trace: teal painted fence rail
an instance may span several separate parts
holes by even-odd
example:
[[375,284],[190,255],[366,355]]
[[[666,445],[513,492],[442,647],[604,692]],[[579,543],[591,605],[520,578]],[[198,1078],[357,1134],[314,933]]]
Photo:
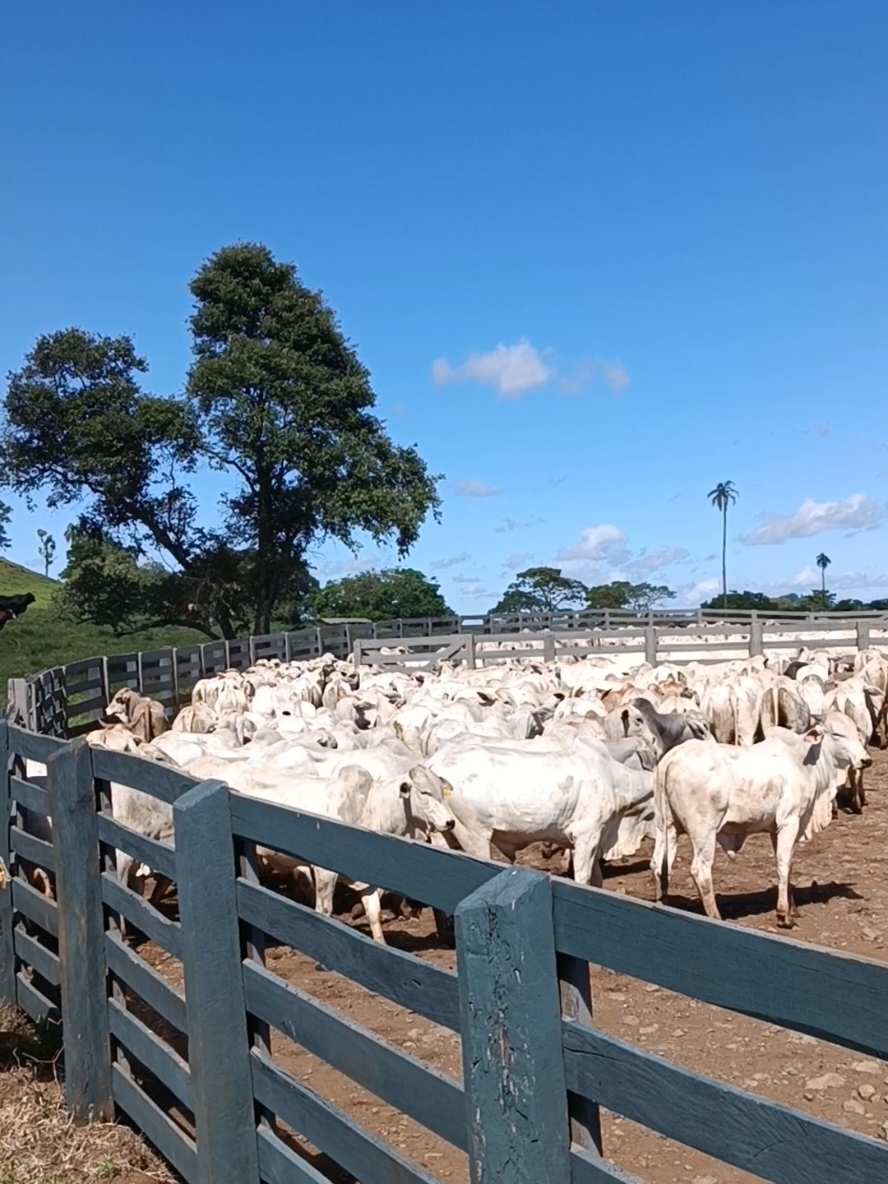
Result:
[[[283,1138],[279,1123],[289,1126],[363,1184],[433,1180],[423,1168],[286,1071],[269,1052],[268,1031],[276,1030],[455,1147],[468,1152],[473,1184],[598,1184],[630,1180],[607,1160],[598,1135],[598,1105],[774,1184],[863,1184],[888,1177],[888,1146],[682,1068],[595,1028],[586,965],[591,962],[686,995],[881,1058],[888,1058],[888,967],[560,880],[259,802],[144,761],[38,735],[0,719],[3,887],[0,891],[0,993],[34,1017],[63,1023],[67,1103],[78,1121],[122,1111],[191,1184],[285,1184],[326,1179]],[[451,972],[389,947],[258,884],[253,871],[256,844],[367,881],[456,916],[457,972]],[[441,1074],[275,974],[262,958],[265,938],[290,946],[357,984],[460,1035],[463,1053],[463,1082]],[[150,845],[110,817],[108,785],[113,779],[173,804],[175,843]],[[148,858],[176,883],[180,916],[171,919],[116,879],[114,847]],[[132,932],[146,935],[183,964],[184,992],[167,981],[129,944]],[[53,887],[53,899],[39,890],[40,873]]]

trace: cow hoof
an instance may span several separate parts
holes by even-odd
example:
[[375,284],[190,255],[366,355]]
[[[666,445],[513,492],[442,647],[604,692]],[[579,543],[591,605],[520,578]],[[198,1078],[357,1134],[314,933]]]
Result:
[[795,924],[791,917],[778,915],[777,918],[777,928],[790,929],[794,928]]

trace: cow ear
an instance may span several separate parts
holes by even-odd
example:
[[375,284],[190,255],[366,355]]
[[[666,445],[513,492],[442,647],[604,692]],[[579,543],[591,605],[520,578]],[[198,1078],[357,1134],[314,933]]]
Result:
[[815,744],[823,740],[824,732],[821,726],[814,726],[805,734],[805,738],[810,744]]

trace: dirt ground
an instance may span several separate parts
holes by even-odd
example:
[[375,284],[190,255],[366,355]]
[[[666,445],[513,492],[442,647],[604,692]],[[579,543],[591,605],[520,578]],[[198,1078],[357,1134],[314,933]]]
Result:
[[[593,967],[594,1023],[603,1030],[680,1065],[877,1139],[888,1139],[888,1065],[826,1043],[707,1005],[621,975]],[[868,804],[862,817],[844,813],[812,842],[798,847],[793,877],[800,916],[791,937],[888,962],[888,753],[874,753],[874,767],[867,775]],[[368,992],[289,949],[270,947],[266,956],[273,972],[433,1067],[458,1079],[461,1075],[459,1039],[451,1033]],[[272,1039],[273,1055],[287,1070],[443,1182],[467,1181],[467,1157],[281,1036]],[[710,1159],[606,1111],[602,1114],[605,1158],[651,1184],[738,1184],[759,1179]],[[715,869],[716,892],[726,920],[775,934],[774,871],[770,840],[762,836],[751,839],[733,865],[719,852]],[[388,944],[439,965],[453,969],[456,955],[438,944],[429,909],[419,920],[393,919],[385,925]],[[652,888],[646,848],[640,856],[610,869],[605,889],[649,900]],[[700,912],[684,839],[672,883],[673,905]],[[148,943],[139,952],[173,980],[179,979],[179,966]],[[339,1184],[352,1179],[305,1145],[302,1151]],[[544,867],[537,847],[522,853],[521,863]]]

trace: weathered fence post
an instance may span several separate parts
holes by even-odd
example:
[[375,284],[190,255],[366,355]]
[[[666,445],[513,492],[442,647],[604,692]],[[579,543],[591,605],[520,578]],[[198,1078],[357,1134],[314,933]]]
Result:
[[862,619],[857,622],[856,630],[857,632],[857,646],[858,650],[864,650],[870,647],[870,621]]
[[476,669],[475,634],[470,632],[463,635],[465,639],[463,644],[466,663],[468,669]]
[[10,751],[8,718],[0,715],[0,863],[0,938],[0,1001],[14,1003],[16,999],[14,935],[13,930],[12,875],[10,842],[11,806],[10,783]]
[[466,1094],[469,1158],[472,1184],[570,1184],[568,1107],[562,1054],[561,1015],[554,940],[551,885],[547,875],[518,868],[502,872],[460,903],[455,912],[464,1082]]
[[105,951],[105,930],[102,900],[96,794],[90,749],[85,740],[79,740],[47,758],[47,783],[53,826],[53,842],[56,858],[56,889],[58,904],[58,933],[64,1044],[66,1105],[77,1123],[113,1119],[112,1072]]
[[657,630],[654,625],[648,624],[645,628],[644,633],[645,655],[645,661],[652,666],[656,666],[658,645]]
[[[557,958],[562,1014],[562,1018],[592,1027],[592,998],[588,963],[572,956],[559,954]],[[571,1141],[592,1155],[601,1155],[603,1149],[599,1107],[597,1103],[579,1095],[569,1094],[568,1099]]]
[[198,1157],[197,1184],[259,1184],[256,1116],[252,1089],[249,1038],[243,986],[240,934],[235,895],[235,858],[227,787],[219,782],[205,782],[186,792],[174,804],[176,860],[194,1116]]
[[544,636],[543,640],[544,662],[555,662],[555,637],[552,632],[548,632]]
[[750,619],[749,652],[749,657],[759,656],[764,653],[763,624],[756,611],[754,610]]

